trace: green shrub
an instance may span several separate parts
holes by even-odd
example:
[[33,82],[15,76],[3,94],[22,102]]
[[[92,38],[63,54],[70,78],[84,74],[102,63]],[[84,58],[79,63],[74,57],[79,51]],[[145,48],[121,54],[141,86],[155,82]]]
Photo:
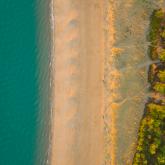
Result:
[[160,92],[161,94],[165,94],[165,84],[158,82],[157,82],[153,85],[153,89],[157,92]]
[[164,165],[165,163],[165,146],[164,144],[163,147],[162,146],[160,150],[162,151],[158,154],[158,161],[160,165]]
[[155,16],[158,18],[163,18],[164,14],[163,10],[162,9],[158,9],[160,10],[155,11]]
[[164,62],[165,62],[165,49],[162,49],[160,53],[159,54],[159,59]]
[[150,53],[150,56],[152,60],[156,60],[160,57],[158,57],[157,47],[152,46],[151,45],[149,49]]
[[165,39],[165,30],[163,30],[160,34],[163,39]]
[[149,68],[148,77],[149,82],[152,83],[155,81],[155,76],[157,72],[157,65],[155,64],[151,64]]
[[133,162],[133,165],[150,165],[163,164],[165,160],[165,138],[162,137],[164,137],[165,127],[165,121],[164,123],[165,117],[165,106],[152,103],[149,103],[146,107],[146,114],[142,120],[141,123],[139,131],[139,136],[138,140],[137,149]]
[[162,10],[158,9],[160,10],[155,10],[151,16],[150,31],[150,35],[149,33],[150,39],[150,41],[152,45],[157,45],[157,43],[159,40],[159,32],[161,25],[161,23],[163,18],[162,17]]
[[165,70],[161,71],[161,69],[158,73],[158,77],[161,82],[165,82]]
[[162,155],[158,156],[158,161],[159,165],[165,165],[165,155],[160,154]]
[[159,147],[155,144],[151,144],[149,149],[150,149],[151,156],[152,154],[153,156],[156,152],[156,149]]

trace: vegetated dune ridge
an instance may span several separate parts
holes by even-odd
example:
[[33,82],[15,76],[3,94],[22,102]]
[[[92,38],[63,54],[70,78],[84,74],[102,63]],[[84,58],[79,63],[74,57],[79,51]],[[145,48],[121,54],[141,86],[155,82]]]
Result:
[[156,1],[128,0],[124,2],[124,4],[122,0],[115,1],[111,0],[106,2],[109,2],[109,11],[113,11],[108,14],[106,18],[107,23],[106,24],[105,36],[107,36],[106,40],[105,59],[105,71],[104,75],[105,83],[105,110],[104,114],[105,118],[105,132],[106,136],[105,140],[106,148],[106,164],[118,165],[122,165],[131,164],[134,155],[137,138],[137,134],[141,117],[142,117],[146,100],[149,94],[147,89],[148,85],[147,80],[147,70],[148,66],[152,63],[148,57],[147,53],[148,43],[146,38],[148,31],[149,23],[149,19],[151,12],[154,8],[158,8],[164,1]]
[[52,108],[53,112],[52,127],[52,137],[50,161],[50,165],[101,165],[103,162],[103,157],[104,153],[103,148],[103,104],[104,100],[103,93],[103,81],[104,55],[104,44],[103,21],[103,1],[97,0],[53,0],[54,24],[54,51],[52,57],[52,75],[53,79],[52,82]]
[[105,56],[104,63],[104,101],[105,99],[104,106],[104,163],[105,165],[114,164],[115,160],[114,149],[115,151],[115,145],[114,147],[116,136],[115,120],[115,116],[114,112],[111,107],[114,106],[113,102],[117,92],[117,86],[116,86],[118,79],[118,71],[115,70],[114,59],[113,51],[113,47],[115,43],[115,37],[114,39],[115,34],[114,21],[115,17],[114,16],[114,12],[113,3],[107,0],[105,0],[105,10],[104,17],[105,21],[104,26],[105,46],[104,52]]

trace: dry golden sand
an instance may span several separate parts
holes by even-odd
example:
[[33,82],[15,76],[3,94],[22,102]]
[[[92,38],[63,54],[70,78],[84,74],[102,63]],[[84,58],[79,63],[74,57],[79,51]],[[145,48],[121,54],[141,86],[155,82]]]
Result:
[[104,44],[103,21],[103,1],[97,0],[54,0],[54,8],[55,24],[54,39],[55,49],[54,47],[53,74],[53,111],[52,140],[51,153],[51,165],[101,165],[103,162],[103,116],[104,103],[103,90],[103,82],[104,56]]

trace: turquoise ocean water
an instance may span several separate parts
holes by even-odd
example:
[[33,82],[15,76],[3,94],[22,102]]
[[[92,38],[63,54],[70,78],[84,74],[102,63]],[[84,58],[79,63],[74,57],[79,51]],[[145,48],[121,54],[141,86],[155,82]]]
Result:
[[49,133],[49,89],[49,81],[50,73],[49,69],[50,51],[50,35],[49,4],[49,0],[0,0],[0,165],[45,165],[46,163],[48,153]]

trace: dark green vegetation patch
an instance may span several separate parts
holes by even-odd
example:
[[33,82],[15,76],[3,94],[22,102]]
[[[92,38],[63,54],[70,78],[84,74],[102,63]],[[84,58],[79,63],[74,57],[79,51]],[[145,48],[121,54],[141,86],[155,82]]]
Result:
[[139,138],[137,147],[137,151],[135,155],[134,162],[133,164],[136,165],[160,165],[164,165],[165,163],[165,105],[159,105],[154,103],[150,103],[146,105],[146,113],[144,118],[142,119],[140,128],[139,133]]

